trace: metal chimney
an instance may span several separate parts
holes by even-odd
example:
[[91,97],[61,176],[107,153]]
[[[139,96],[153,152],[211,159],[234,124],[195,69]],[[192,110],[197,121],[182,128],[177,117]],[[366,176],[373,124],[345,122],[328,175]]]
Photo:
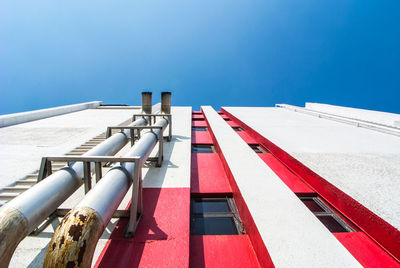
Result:
[[171,92],[162,92],[161,95],[161,113],[168,114],[172,113],[171,112]]
[[142,92],[142,112],[146,114],[151,114],[152,112],[152,92]]

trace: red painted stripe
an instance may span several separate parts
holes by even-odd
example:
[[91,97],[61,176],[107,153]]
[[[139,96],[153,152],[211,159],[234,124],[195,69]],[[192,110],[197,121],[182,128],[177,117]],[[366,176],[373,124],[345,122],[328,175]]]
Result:
[[400,256],[400,231],[375,214],[351,197],[330,183],[307,167],[290,155],[231,114],[225,110],[222,110],[228,115],[238,124],[243,128],[261,144],[267,148],[272,154],[291,170],[294,174],[298,176],[309,185],[332,206],[351,221],[359,228],[384,248],[399,262]]
[[316,192],[308,186],[285,166],[271,154],[269,153],[261,153],[263,154],[258,154],[261,159],[265,162],[292,191],[297,194],[311,194]]
[[232,127],[240,127],[240,124],[236,122],[232,121],[226,121],[228,124],[229,125]]
[[210,193],[214,194],[219,193],[231,193],[232,191],[227,178],[222,164],[218,154],[214,153],[201,153],[197,154],[193,153],[191,159],[191,192],[196,194],[197,193]]
[[189,265],[189,248],[190,232],[189,227],[190,221],[189,217],[190,213],[190,188],[143,188],[143,215],[134,238],[128,239],[123,236],[124,230],[126,229],[127,219],[121,219],[118,223],[95,265],[97,267],[188,267]]
[[190,253],[190,267],[195,268],[201,268],[206,267],[210,268],[229,267],[236,267],[240,268],[249,267],[260,267],[257,258],[247,235],[217,235],[219,236],[209,235],[204,236],[196,235],[192,235],[190,239],[191,246]]
[[212,142],[213,142],[209,132],[207,131],[192,131],[192,143],[195,144],[212,144]]
[[206,127],[207,125],[206,121],[204,120],[200,121],[192,121],[192,126],[201,127]]
[[347,249],[359,262],[363,267],[370,268],[391,268],[400,267],[400,264],[397,262],[390,256],[380,247],[367,236],[361,232],[352,232],[350,233],[334,233],[334,235]]
[[[233,176],[230,170],[226,160],[223,155],[213,133],[211,128],[207,122],[210,132],[212,138],[218,154],[222,162],[225,172],[227,176],[232,189],[234,199],[238,209],[240,216],[251,242],[259,263],[261,267],[274,267],[273,263],[265,245],[258,230],[256,225],[246,204],[244,200]],[[228,121],[229,124],[234,121]]]
[[245,131],[237,131],[237,133],[246,143],[251,144],[257,144],[258,142]]
[[200,114],[192,114],[192,118],[200,118],[204,119],[204,115]]

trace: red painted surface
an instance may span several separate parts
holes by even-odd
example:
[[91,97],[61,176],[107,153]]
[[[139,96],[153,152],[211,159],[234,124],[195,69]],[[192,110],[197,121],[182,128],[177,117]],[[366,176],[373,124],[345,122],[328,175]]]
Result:
[[228,116],[225,114],[220,114],[220,116],[224,119],[230,119],[229,116]]
[[212,139],[209,132],[207,131],[192,131],[192,143],[195,144],[212,144]]
[[203,121],[192,121],[192,126],[203,127],[207,127],[207,124],[205,120],[201,120]]
[[[239,212],[240,217],[243,223],[246,230],[248,236],[251,242],[259,263],[261,267],[274,267],[274,265],[258,230],[256,225],[246,204],[237,185],[235,180],[223,155],[221,151],[213,133],[209,126],[210,133],[219,156],[222,162],[224,169],[229,181],[230,185],[232,189],[233,197]],[[234,121],[226,121],[230,123]],[[236,123],[237,127],[239,125]]]
[[361,232],[353,232],[351,233],[334,233],[334,235],[347,249],[360,263],[363,267],[370,268],[383,268],[400,267],[400,264],[397,262],[390,256],[380,247],[367,236]]
[[123,234],[127,223],[127,219],[120,219],[107,244],[96,263],[96,267],[187,267],[189,266],[189,246],[190,232],[189,228],[190,222],[190,188],[143,188],[143,217],[139,224],[134,238],[129,239],[124,237]]
[[229,125],[232,127],[240,127],[240,124],[234,121],[226,121],[228,124]]
[[316,192],[313,190],[308,186],[299,178],[295,175],[285,166],[271,154],[269,153],[261,153],[263,154],[258,154],[261,159],[265,162],[292,191],[297,194],[311,194]]
[[236,131],[236,132],[246,143],[251,144],[257,144],[258,142],[245,131]]
[[231,193],[232,191],[227,178],[222,164],[218,154],[214,153],[203,153],[197,154],[193,153],[191,159],[191,193]]
[[244,129],[261,144],[266,148],[279,160],[295,174],[310,186],[332,206],[351,221],[362,231],[378,243],[390,253],[400,263],[400,231],[378,216],[351,197],[330,183],[307,167],[290,155],[257,132],[239,120],[227,111],[222,111],[229,116]]
[[192,235],[190,239],[191,246],[190,251],[190,267],[194,268],[211,267],[219,268],[220,267],[236,267],[240,268],[249,267],[260,267],[255,253],[252,247],[249,239],[247,235],[221,235],[217,236],[211,235],[207,235],[203,236],[199,235]]
[[204,119],[204,115],[202,114],[192,114],[192,118],[200,118]]

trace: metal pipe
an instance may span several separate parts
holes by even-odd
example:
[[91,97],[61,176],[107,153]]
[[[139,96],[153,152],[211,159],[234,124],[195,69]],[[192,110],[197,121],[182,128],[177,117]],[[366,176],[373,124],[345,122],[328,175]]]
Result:
[[[0,264],[7,267],[18,244],[44,220],[53,212],[73,193],[80,187],[83,182],[83,162],[77,162],[63,168],[41,181],[0,208]],[[113,135],[84,154],[84,156],[104,156],[113,155],[124,147],[131,137],[130,130],[125,130]],[[138,126],[145,125],[151,120],[148,116],[137,120],[130,124],[130,126]],[[146,92],[146,101],[150,97]],[[94,169],[94,165],[90,168]]]
[[[90,267],[97,242],[106,227],[112,216],[132,184],[132,178],[136,167],[134,163],[122,163],[124,164],[113,167],[100,181],[84,198],[79,204],[66,215],[56,230],[48,247],[45,258],[43,267],[64,267],[70,265],[73,267]],[[164,119],[160,119],[153,125],[161,127],[161,129],[154,129],[143,134],[141,138],[124,157],[140,157],[140,168],[149,156],[156,144],[160,131],[162,131],[168,126],[168,120]],[[134,187],[138,186],[139,182],[135,181],[136,185]]]
[[142,92],[142,111],[147,114],[151,114],[152,110],[152,92]]
[[171,92],[162,92],[161,95],[161,112],[166,114],[170,114],[171,112]]

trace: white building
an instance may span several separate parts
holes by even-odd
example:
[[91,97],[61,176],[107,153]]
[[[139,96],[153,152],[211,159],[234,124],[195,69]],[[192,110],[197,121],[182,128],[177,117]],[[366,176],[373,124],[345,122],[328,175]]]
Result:
[[[400,267],[400,115],[313,103],[307,103],[304,108],[281,104],[274,107],[223,107],[219,112],[208,106],[202,106],[200,111],[192,111],[191,107],[171,107],[169,119],[168,94],[163,105],[153,105],[152,112],[160,114],[151,119],[152,125],[161,127],[142,130],[131,150],[129,130],[133,132],[132,117],[143,126],[144,111],[149,113],[149,94],[144,94],[144,108],[129,106],[105,106],[97,102],[4,116],[0,116],[0,164],[2,171],[0,179],[0,260],[3,266],[17,267],[64,266],[128,267],[348,267]],[[107,142],[119,150],[114,155],[122,160],[141,155],[149,147],[151,162],[145,162],[142,171],[142,188],[129,173],[134,171],[130,163],[102,166],[102,180],[96,177],[93,164],[92,189],[85,195],[90,185],[83,182],[81,169],[52,161],[53,174],[37,183],[42,157],[56,156],[79,157],[89,150]],[[126,237],[124,232],[130,219],[126,212],[135,189],[142,194],[142,213],[133,237]],[[171,127],[172,139],[163,141],[163,160],[160,168],[156,163],[158,154],[157,131],[165,125],[164,136],[168,136]],[[115,127],[107,140],[107,127]],[[60,223],[69,209],[75,209]],[[117,207],[120,211],[108,222]],[[41,228],[29,236],[39,223]],[[134,197],[132,204],[141,204]],[[131,129],[122,129],[131,123]]]

